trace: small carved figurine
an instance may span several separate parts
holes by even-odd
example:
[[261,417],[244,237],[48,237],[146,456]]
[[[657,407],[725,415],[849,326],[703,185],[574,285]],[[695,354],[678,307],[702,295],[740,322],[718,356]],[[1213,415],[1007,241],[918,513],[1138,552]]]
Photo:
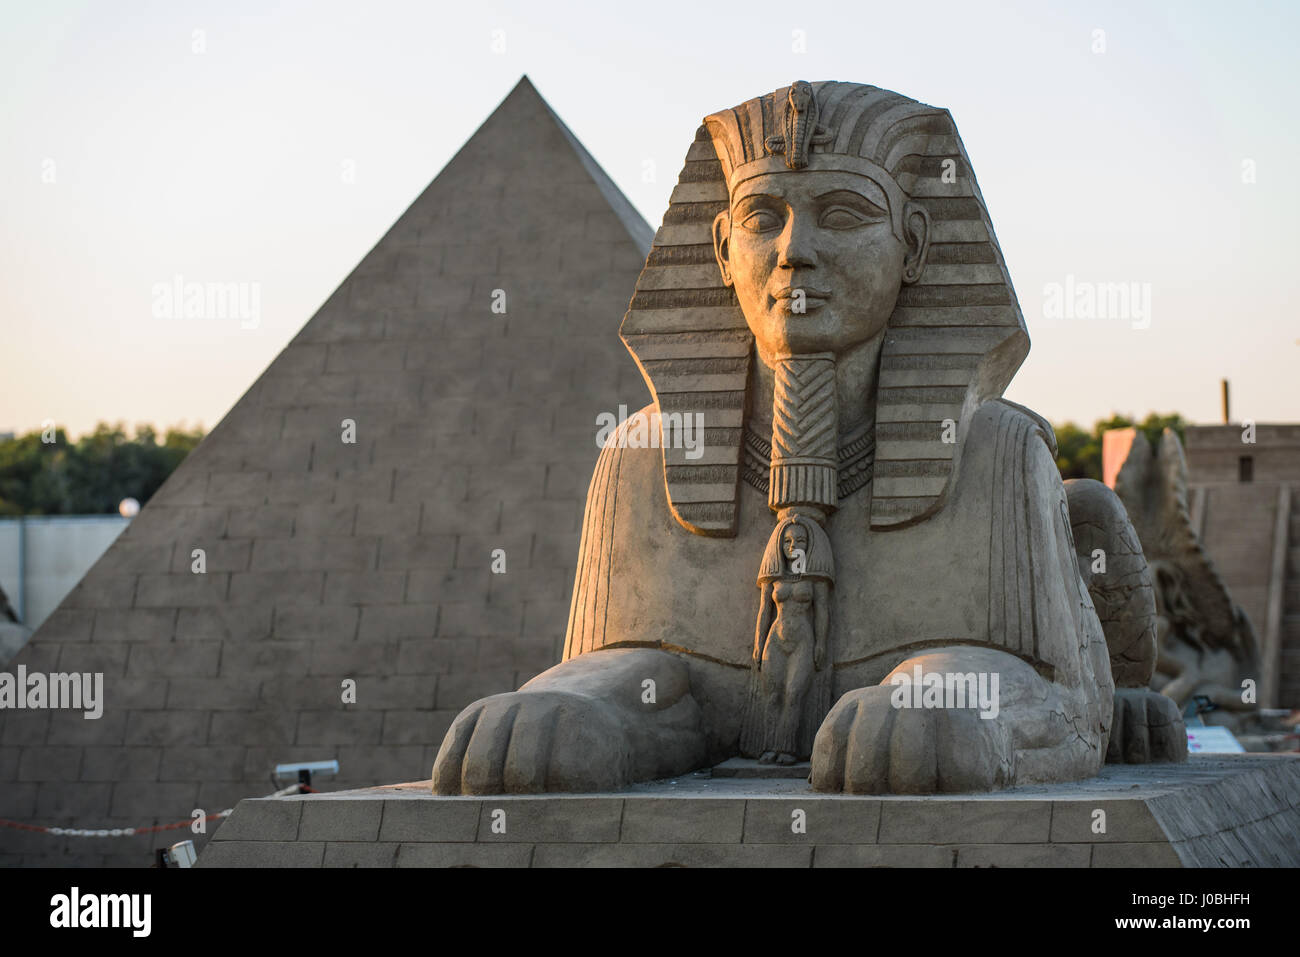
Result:
[[828,709],[831,688],[829,667],[829,595],[835,577],[829,542],[819,525],[803,515],[793,514],[779,522],[765,552],[758,577],[761,599],[754,644],[751,688],[741,732],[740,753],[767,763],[792,764],[810,755],[812,743],[819,721]]

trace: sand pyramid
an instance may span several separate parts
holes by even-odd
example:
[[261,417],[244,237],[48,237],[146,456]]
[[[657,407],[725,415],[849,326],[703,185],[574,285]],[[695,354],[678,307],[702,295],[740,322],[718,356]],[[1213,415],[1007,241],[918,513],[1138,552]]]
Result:
[[[460,707],[483,695],[509,690],[560,660],[584,501],[596,455],[596,415],[649,400],[640,375],[617,336],[653,233],[525,77],[142,511],[6,670],[104,672],[105,710],[97,722],[70,711],[0,711],[0,818],[64,827],[128,827],[186,820],[197,807],[210,813],[271,790],[269,775],[276,762],[338,758],[342,773],[323,786],[361,786],[427,777],[443,733]],[[149,864],[153,849],[192,835],[187,830],[115,840],[62,837],[0,829],[0,865]],[[343,680],[356,681],[356,704],[342,704]],[[194,548],[204,551],[205,573],[194,574]],[[354,442],[344,442],[345,419],[355,424]]]

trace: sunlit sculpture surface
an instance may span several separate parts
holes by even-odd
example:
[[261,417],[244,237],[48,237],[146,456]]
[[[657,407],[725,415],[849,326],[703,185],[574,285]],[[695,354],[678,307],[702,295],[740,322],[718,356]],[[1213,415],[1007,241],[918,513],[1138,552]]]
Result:
[[[1106,758],[1177,760],[1187,751],[1181,723],[1169,700],[1144,689],[1154,665],[1154,609],[1141,550],[1120,502],[1103,486],[1065,490],[1054,462],[1054,432],[1043,418],[1000,397],[1029,350],[1026,328],[965,150],[948,111],[860,83],[798,83],[708,116],[696,135],[620,332],[645,376],[665,429],[659,448],[625,440],[644,420],[635,416],[606,441],[590,485],[563,662],[512,693],[488,697],[465,709],[448,732],[433,767],[433,790],[443,794],[604,790],[684,772],[742,755],[775,765],[810,760],[812,787],[830,792],[897,793],[980,790],[1093,776]],[[1130,553],[1122,587],[1082,568],[1072,525],[1086,523],[1091,547]],[[704,415],[703,453],[674,441],[674,421]],[[1104,635],[1093,594],[1124,605]],[[1125,675],[1118,708],[1111,663]],[[1132,718],[1113,742],[1112,724],[1121,713]]]

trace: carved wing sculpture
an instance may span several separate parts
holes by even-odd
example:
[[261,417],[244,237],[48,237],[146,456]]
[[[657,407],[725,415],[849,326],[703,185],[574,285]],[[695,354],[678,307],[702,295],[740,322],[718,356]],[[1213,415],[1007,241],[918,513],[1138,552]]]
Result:
[[[1117,477],[1115,489],[1127,509],[1153,572],[1158,611],[1161,617],[1160,654],[1155,683],[1182,706],[1196,693],[1213,692],[1208,695],[1242,711],[1238,685],[1243,678],[1258,679],[1260,662],[1257,639],[1245,612],[1237,605],[1195,531],[1188,504],[1187,467],[1181,444],[1175,432],[1166,428],[1154,453],[1144,435],[1138,430],[1128,456]],[[1215,674],[1214,656],[1231,656],[1236,674],[1229,677],[1220,666]]]

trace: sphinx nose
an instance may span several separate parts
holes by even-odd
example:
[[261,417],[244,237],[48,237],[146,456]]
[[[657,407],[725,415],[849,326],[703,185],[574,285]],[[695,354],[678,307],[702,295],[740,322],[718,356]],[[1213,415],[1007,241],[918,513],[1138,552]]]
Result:
[[778,265],[786,269],[812,268],[816,266],[817,258],[810,229],[805,228],[798,223],[796,217],[791,217],[782,235]]

